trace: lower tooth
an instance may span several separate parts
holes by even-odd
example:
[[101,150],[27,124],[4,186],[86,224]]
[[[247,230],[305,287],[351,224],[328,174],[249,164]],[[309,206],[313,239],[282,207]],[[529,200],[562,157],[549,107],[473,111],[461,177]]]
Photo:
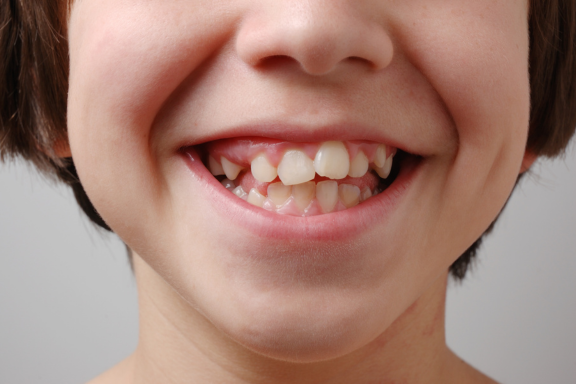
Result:
[[362,191],[361,196],[361,201],[364,201],[372,197],[372,192],[369,187],[365,187]]
[[312,200],[315,196],[315,183],[311,181],[292,186],[292,195],[294,198],[295,202],[299,209],[303,211],[310,204]]
[[247,202],[253,205],[260,207],[262,207],[266,197],[261,194],[254,188],[252,188],[249,193],[247,198]]
[[347,184],[340,184],[338,188],[339,192],[339,196],[341,201],[347,207],[345,208],[350,208],[355,206],[359,204],[360,200],[360,196],[361,192],[358,186]]
[[237,186],[232,192],[238,197],[244,199],[242,200],[247,200],[247,198],[248,194],[246,193],[242,187],[243,186]]
[[285,203],[288,199],[292,192],[292,187],[285,185],[280,182],[276,182],[278,183],[273,183],[268,185],[267,191],[268,197],[275,205],[279,206]]
[[324,213],[328,213],[333,212],[335,208],[338,201],[338,183],[335,181],[328,180],[326,181],[322,181],[317,183],[316,188],[316,197],[321,208]]
[[233,191],[236,187],[235,183],[231,180],[226,178],[227,179],[222,180],[221,183],[225,188],[231,191]]

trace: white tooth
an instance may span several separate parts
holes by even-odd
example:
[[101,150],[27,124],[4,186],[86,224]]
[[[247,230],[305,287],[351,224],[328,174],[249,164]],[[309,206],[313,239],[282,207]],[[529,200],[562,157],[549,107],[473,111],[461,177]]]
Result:
[[297,150],[289,150],[284,155],[278,167],[278,175],[281,181],[286,185],[291,185],[303,183],[313,179],[315,176],[315,172],[313,162],[303,151]]
[[232,191],[236,196],[245,200],[246,200],[248,195],[247,194],[243,189],[242,186],[238,186]]
[[365,187],[362,191],[361,196],[361,201],[364,201],[372,197],[372,192],[369,187]]
[[347,174],[351,177],[361,177],[365,175],[368,170],[369,165],[369,161],[366,155],[361,151],[359,151],[353,160],[350,165],[350,170]]
[[240,172],[244,169],[240,166],[234,163],[233,163],[224,157],[222,155],[221,160],[222,167],[228,179],[233,180],[235,180]]
[[386,159],[386,145],[382,144],[380,144],[377,148],[375,157],[374,162],[375,166],[380,168],[384,166]]
[[231,180],[227,178],[223,180],[222,179],[221,183],[225,188],[231,191],[236,187],[234,182]]
[[260,182],[270,182],[274,180],[277,176],[277,170],[268,160],[264,154],[261,154],[252,160],[251,165],[251,171],[254,178]]
[[287,186],[280,182],[276,182],[278,183],[273,183],[268,185],[267,191],[268,197],[275,205],[279,206],[285,203],[290,196],[292,192],[292,186]]
[[378,174],[381,178],[386,179],[389,175],[390,174],[393,162],[393,157],[391,154],[385,161],[383,166],[381,167],[374,167],[374,169]]
[[335,181],[329,180],[317,182],[316,189],[316,198],[322,209],[323,213],[328,213],[333,211],[338,201],[338,183]]
[[253,205],[260,207],[262,207],[266,197],[261,194],[254,188],[252,188],[249,193],[247,198],[247,202]]
[[220,175],[224,175],[225,173],[221,165],[211,156],[209,156],[208,161],[209,171],[210,169],[211,174],[215,176]]
[[349,208],[356,206],[360,201],[360,190],[358,186],[347,184],[340,184],[338,188],[339,194],[340,199],[345,206]]
[[316,154],[314,161],[314,166],[315,170],[318,175],[334,179],[341,179],[347,176],[350,166],[349,155],[345,146],[342,142],[336,141],[329,141],[322,144]]
[[310,181],[311,182],[307,182],[295,185],[292,188],[292,195],[294,198],[294,200],[299,209],[303,211],[311,202],[315,196],[315,183]]

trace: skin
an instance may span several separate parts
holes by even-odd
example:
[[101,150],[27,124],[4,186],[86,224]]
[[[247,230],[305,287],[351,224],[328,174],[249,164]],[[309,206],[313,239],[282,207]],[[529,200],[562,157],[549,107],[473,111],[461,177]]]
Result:
[[[444,342],[444,304],[448,267],[491,223],[505,203],[520,171],[527,169],[535,157],[525,152],[529,112],[527,2],[513,0],[307,1],[188,1],[84,0],[74,4],[69,27],[71,68],[68,116],[70,148],[84,189],[103,218],[133,251],[140,298],[141,340],[134,354],[93,383],[179,383],[198,382],[455,383],[492,381],[456,358]],[[352,236],[327,240],[311,237],[270,239],[244,227],[244,222],[256,220],[247,208],[238,208],[239,215],[225,216],[216,207],[238,204],[232,196],[212,198],[204,180],[189,168],[179,150],[184,146],[242,134],[239,126],[259,127],[259,135],[297,139],[316,137],[335,140],[374,137],[422,157],[419,169],[401,197],[375,224]]]

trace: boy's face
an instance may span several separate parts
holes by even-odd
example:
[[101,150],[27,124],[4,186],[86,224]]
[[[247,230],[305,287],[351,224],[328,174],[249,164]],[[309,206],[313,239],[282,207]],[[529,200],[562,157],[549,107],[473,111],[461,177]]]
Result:
[[[68,118],[71,150],[82,184],[95,207],[113,230],[199,313],[225,333],[251,349],[280,358],[310,360],[338,356],[364,345],[381,333],[438,279],[444,277],[450,264],[478,238],[502,208],[516,180],[524,154],[529,114],[527,4],[525,0],[293,0],[289,1],[215,0],[84,0],[73,7],[70,28],[71,69]],[[379,142],[398,152],[390,186],[359,205],[333,213],[302,217],[271,212],[243,201],[222,186],[203,165],[210,154],[220,162],[220,154],[249,163],[255,152],[237,139],[250,136],[278,167],[286,148],[313,152],[324,141],[342,141],[349,151],[357,139],[369,149]],[[371,171],[357,182],[363,187],[383,182]],[[262,137],[294,144],[261,145]],[[228,137],[228,146],[204,143]],[[250,179],[243,170],[244,184]]]

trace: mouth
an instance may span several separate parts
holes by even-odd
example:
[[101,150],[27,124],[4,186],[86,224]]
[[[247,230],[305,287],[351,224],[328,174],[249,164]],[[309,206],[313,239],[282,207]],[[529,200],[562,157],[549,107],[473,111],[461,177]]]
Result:
[[215,208],[228,217],[241,217],[246,227],[253,227],[261,235],[286,238],[330,238],[345,237],[381,221],[396,205],[397,200],[403,195],[423,158],[387,144],[364,140],[354,140],[311,142],[292,142],[270,138],[249,136],[220,139],[181,148],[181,152],[191,169],[210,189],[209,195],[214,202]]

